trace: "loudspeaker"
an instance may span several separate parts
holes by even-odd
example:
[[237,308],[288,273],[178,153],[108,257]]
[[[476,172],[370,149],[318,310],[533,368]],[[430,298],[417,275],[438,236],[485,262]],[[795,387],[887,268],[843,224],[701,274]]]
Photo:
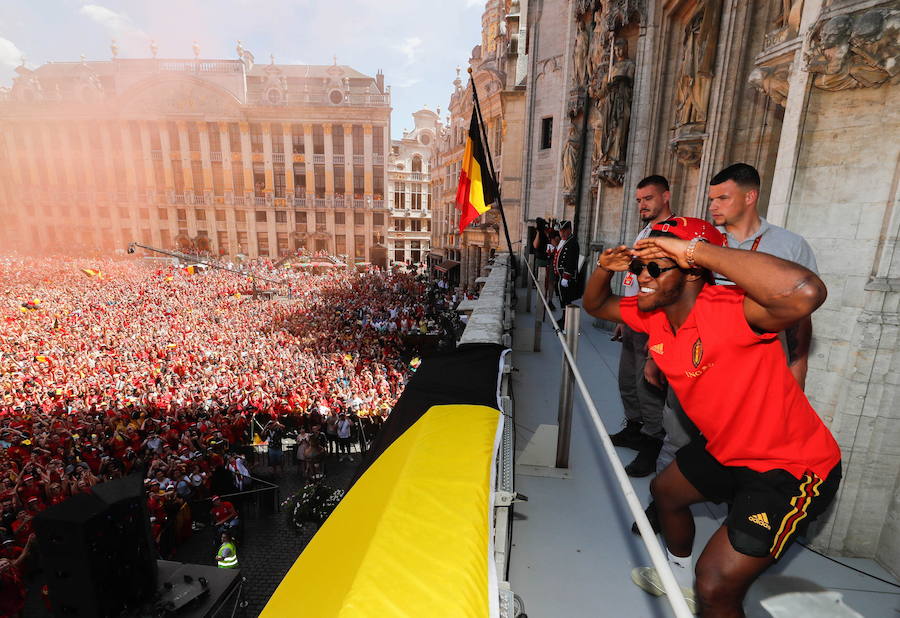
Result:
[[46,571],[51,605],[55,616],[79,616],[104,617],[118,615],[125,607],[137,605],[154,593],[156,585],[155,550],[151,540],[148,517],[141,478],[136,475],[98,485],[92,494],[78,494],[38,515],[35,520],[39,554]]

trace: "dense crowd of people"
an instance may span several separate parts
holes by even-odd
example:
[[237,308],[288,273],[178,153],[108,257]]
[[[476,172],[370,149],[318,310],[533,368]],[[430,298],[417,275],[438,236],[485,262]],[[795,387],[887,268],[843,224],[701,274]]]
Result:
[[[279,451],[286,427],[299,433],[323,433],[349,457],[347,418],[385,418],[398,398],[411,371],[409,338],[442,331],[450,303],[447,293],[412,273],[334,269],[322,274],[276,267],[265,261],[242,265],[247,276],[211,269],[198,273],[170,265],[133,259],[76,260],[60,257],[32,258],[0,256],[0,454],[0,539],[10,560],[17,558],[32,536],[34,515],[75,493],[89,491],[94,484],[139,470],[145,472],[152,526],[163,553],[191,531],[190,502],[230,489],[216,485],[216,477],[232,481],[232,492],[244,488],[248,474],[243,447],[264,439],[273,453]],[[286,281],[291,298],[264,302],[252,296],[250,275]],[[297,450],[295,457],[304,462],[308,453]]]

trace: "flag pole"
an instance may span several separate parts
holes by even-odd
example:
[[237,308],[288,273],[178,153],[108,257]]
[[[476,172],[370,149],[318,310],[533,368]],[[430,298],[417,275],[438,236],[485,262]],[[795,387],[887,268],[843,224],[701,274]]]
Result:
[[472,68],[468,67],[472,89],[474,104],[478,119],[478,123],[481,130],[483,145],[487,156],[490,174],[495,186],[497,189],[497,203],[500,214],[509,251],[513,275],[515,278],[517,272],[515,256],[513,250],[504,209],[502,203],[500,184],[498,183],[494,167],[490,148],[483,118],[480,107],[480,103],[474,78]]

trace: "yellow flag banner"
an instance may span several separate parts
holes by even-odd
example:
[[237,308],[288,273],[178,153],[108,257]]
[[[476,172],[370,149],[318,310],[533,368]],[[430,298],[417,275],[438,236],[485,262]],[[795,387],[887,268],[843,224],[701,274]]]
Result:
[[[261,615],[270,618],[285,616],[308,618],[340,617],[491,618],[499,617],[499,597],[493,549],[493,475],[504,419],[498,408],[498,385],[504,347],[491,344],[460,346],[455,352],[423,359],[361,463],[353,485],[304,550],[269,601]],[[325,586],[310,574],[340,573]]]
[[[498,603],[492,548],[491,480],[498,434],[502,425],[502,415],[494,408],[472,405],[433,406],[378,457],[347,494],[297,560],[264,609],[262,616],[272,618],[285,616],[319,618],[330,616],[439,617],[495,617]],[[323,587],[310,573],[340,573]]]

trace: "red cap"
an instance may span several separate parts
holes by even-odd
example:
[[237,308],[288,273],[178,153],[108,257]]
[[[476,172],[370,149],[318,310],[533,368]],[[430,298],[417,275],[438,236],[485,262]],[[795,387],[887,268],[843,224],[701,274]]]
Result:
[[674,236],[684,240],[691,240],[697,237],[701,238],[713,245],[727,247],[727,238],[711,224],[703,219],[688,217],[675,217],[655,224],[651,229],[651,235],[655,232]]

